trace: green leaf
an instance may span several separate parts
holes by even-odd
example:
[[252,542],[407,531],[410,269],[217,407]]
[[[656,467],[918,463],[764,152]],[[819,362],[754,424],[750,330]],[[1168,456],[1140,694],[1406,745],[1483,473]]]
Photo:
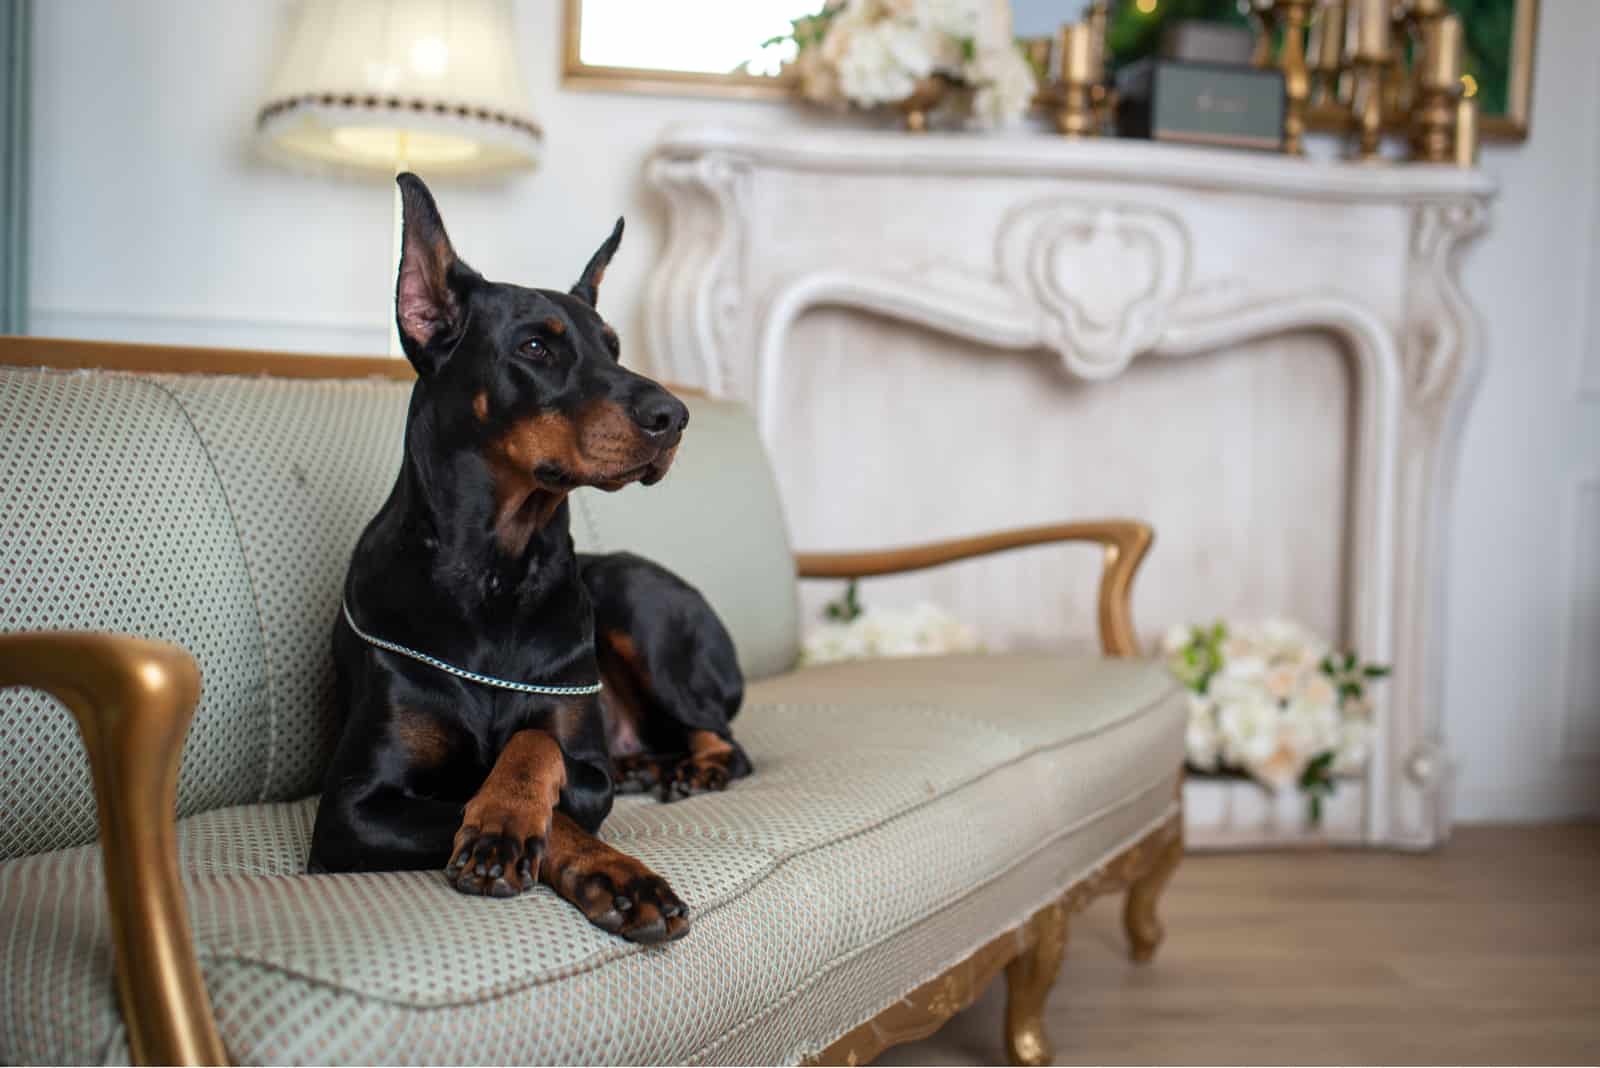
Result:
[[826,619],[839,622],[852,622],[863,614],[864,610],[858,598],[858,579],[850,579],[844,593],[839,599],[829,602],[824,606],[823,613]]
[[1353,671],[1357,664],[1357,658],[1355,652],[1346,652],[1343,664],[1343,671],[1348,672]]
[[1366,678],[1375,679],[1388,677],[1391,673],[1391,667],[1386,665],[1367,665],[1362,669],[1362,673]]

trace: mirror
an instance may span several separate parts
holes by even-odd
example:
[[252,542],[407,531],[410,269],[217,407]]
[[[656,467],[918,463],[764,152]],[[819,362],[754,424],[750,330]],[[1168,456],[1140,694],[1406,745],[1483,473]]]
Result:
[[794,43],[763,44],[792,30],[791,20],[820,10],[825,0],[661,0],[567,0],[564,76],[570,81],[599,88],[657,89],[739,95],[761,95],[788,92],[787,80],[779,76],[784,63],[794,57]]

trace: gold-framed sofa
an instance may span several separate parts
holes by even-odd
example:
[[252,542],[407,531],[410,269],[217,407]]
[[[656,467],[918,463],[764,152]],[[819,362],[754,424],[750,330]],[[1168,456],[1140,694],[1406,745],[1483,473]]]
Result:
[[[573,530],[581,548],[632,549],[658,558],[700,586],[730,627],[751,686],[737,729],[758,771],[728,792],[667,805],[622,799],[604,831],[669,878],[695,911],[695,930],[667,948],[627,945],[589,926],[543,889],[505,903],[456,895],[436,872],[307,876],[303,868],[321,769],[331,735],[328,637],[349,549],[391,486],[411,373],[398,361],[0,338],[0,982],[0,1063],[856,1062],[936,1029],[1004,969],[1009,987],[1006,1050],[1016,1064],[1050,1061],[1041,1014],[1065,946],[1069,916],[1094,896],[1122,889],[1133,959],[1149,960],[1162,936],[1154,904],[1181,856],[1182,698],[1157,664],[1137,657],[1128,593],[1152,533],[1136,520],[1077,522],[879,553],[791,554],[774,483],[752,420],[739,406],[691,395],[694,425],[671,476],[658,487],[576,498]],[[1015,655],[862,662],[799,669],[796,579],[881,575],[1062,541],[1101,547],[1100,656]]]

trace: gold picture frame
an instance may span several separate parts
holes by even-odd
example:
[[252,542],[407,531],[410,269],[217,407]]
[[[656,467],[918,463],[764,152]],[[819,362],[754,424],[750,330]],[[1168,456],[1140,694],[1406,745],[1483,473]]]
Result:
[[562,83],[564,87],[585,90],[675,94],[756,99],[775,99],[791,95],[795,80],[790,72],[779,75],[756,75],[745,73],[690,72],[648,68],[602,66],[585,63],[581,57],[582,15],[583,0],[564,0]]

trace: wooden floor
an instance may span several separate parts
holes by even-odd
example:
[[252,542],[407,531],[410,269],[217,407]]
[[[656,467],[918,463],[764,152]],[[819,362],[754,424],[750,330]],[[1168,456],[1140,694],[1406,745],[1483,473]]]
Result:
[[[1600,1063],[1600,826],[1460,829],[1450,845],[1431,855],[1349,852],[1190,855],[1180,867],[1164,901],[1167,938],[1153,965],[1137,967],[1126,962],[1116,899],[1103,899],[1075,921],[1068,956],[1050,1002],[1050,1030],[1060,1064]],[[888,1050],[880,1064],[1002,1064],[1003,978],[976,1004],[928,1040]]]

